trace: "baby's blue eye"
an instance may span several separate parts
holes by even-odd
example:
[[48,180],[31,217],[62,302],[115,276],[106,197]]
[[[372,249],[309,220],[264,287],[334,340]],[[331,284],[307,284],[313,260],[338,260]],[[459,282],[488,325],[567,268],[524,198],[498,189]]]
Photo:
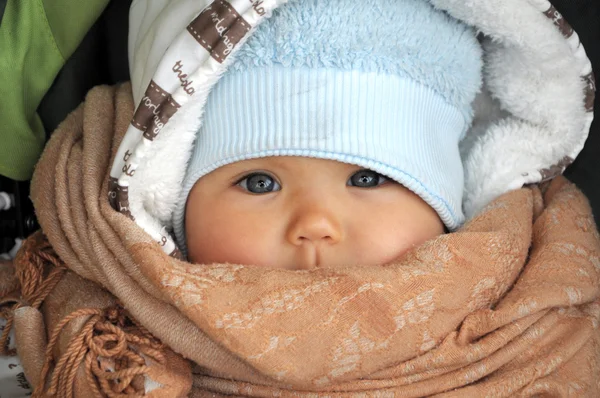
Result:
[[360,170],[351,176],[347,183],[348,186],[351,186],[365,188],[370,188],[378,186],[386,182],[387,178],[376,172],[368,169]]
[[281,188],[274,178],[264,173],[254,173],[245,177],[236,184],[241,187],[247,191],[254,194],[260,194],[267,193],[275,191],[279,191]]

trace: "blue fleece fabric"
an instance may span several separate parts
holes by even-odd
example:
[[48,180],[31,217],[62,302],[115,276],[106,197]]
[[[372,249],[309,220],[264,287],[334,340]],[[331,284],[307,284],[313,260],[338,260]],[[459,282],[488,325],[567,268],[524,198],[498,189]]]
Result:
[[481,85],[481,50],[472,28],[460,23],[441,11],[435,10],[429,2],[420,0],[291,0],[275,10],[269,20],[261,25],[235,55],[236,59],[231,68],[238,71],[254,67],[280,65],[288,67],[332,68],[337,69],[387,73],[402,77],[408,77],[434,90],[449,103],[457,107],[469,119],[472,112],[470,105]]

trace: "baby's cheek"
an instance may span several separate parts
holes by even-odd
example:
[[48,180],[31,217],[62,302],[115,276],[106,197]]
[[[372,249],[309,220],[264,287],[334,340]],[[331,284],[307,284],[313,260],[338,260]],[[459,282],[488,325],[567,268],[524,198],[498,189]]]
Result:
[[397,261],[405,254],[412,249],[424,243],[427,239],[418,238],[406,231],[403,233],[397,233],[380,240],[377,246],[377,250],[373,250],[370,258],[367,263],[371,265],[383,265],[393,263]]
[[190,261],[197,263],[228,263],[250,265],[260,265],[265,264],[265,261],[272,258],[273,251],[268,246],[268,242],[273,241],[264,238],[264,234],[258,234],[252,230],[248,230],[242,225],[237,225],[233,222],[228,225],[223,225],[210,228],[202,228],[196,236],[194,242],[190,244],[189,257]]
[[379,251],[373,256],[376,256],[376,261],[372,261],[373,264],[386,264],[397,260],[408,251],[421,243],[421,239],[417,239],[407,231],[400,233],[397,232],[386,237],[387,238],[380,241]]
[[250,265],[274,266],[272,255],[275,253],[270,252],[265,240],[253,238],[254,239],[239,239],[239,236],[238,239],[234,239],[231,244],[226,253],[222,255],[223,262],[227,262],[239,264]]
[[428,219],[428,217],[406,217],[406,215],[401,215],[397,217],[389,217],[384,223],[380,223],[377,228],[377,239],[374,240],[371,251],[371,264],[387,264],[395,261],[402,257],[405,253],[419,246],[428,241],[437,237],[443,233],[443,224],[436,219]]

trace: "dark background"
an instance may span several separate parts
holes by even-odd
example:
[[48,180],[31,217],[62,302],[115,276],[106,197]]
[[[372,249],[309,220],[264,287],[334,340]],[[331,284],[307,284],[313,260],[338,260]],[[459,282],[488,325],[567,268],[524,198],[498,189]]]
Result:
[[[600,227],[600,90],[595,97],[595,117],[589,137],[584,148],[574,163],[566,170],[565,175],[579,187],[588,197],[593,207],[596,222]],[[578,34],[592,64],[598,84],[600,77],[600,0],[551,0],[556,8],[571,25]]]
[[[129,74],[127,58],[128,14],[131,0],[111,0],[104,12],[85,36],[80,45],[61,70],[38,108],[38,112],[47,133],[47,139],[62,120],[84,100],[86,94],[92,87],[102,84],[112,84],[129,80]],[[0,191],[15,194],[16,207],[0,212],[0,253],[8,252],[13,246],[15,238],[24,238],[39,228],[35,218],[32,204],[29,198],[29,182],[17,182],[0,175]],[[8,0],[0,0],[0,25],[2,18]],[[28,0],[10,0],[14,1],[30,1]]]
[[[102,15],[87,34],[78,48],[60,72],[49,91],[40,104],[38,111],[49,137],[51,133],[66,116],[82,102],[88,90],[94,86],[101,84],[112,84],[129,80],[127,57],[127,45],[128,11],[132,0],[112,0]],[[595,100],[595,113],[597,117],[592,126],[589,138],[583,150],[574,163],[566,170],[565,175],[579,187],[589,198],[593,208],[597,224],[600,224],[600,94]],[[597,74],[600,78],[600,0],[551,0],[553,4],[577,32]],[[14,237],[24,237],[38,228],[29,197],[29,186],[27,182],[18,183],[0,176],[0,191],[14,192],[17,200],[17,207],[3,213],[0,223],[0,253],[8,251],[12,246]],[[0,24],[7,1],[0,0]]]

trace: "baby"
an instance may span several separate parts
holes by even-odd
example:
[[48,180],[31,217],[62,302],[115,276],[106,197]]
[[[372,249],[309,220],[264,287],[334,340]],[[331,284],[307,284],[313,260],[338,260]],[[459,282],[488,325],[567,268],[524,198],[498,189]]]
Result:
[[[50,139],[32,182],[32,199],[43,231],[25,242],[9,285],[24,287],[20,293],[4,288],[19,353],[27,379],[38,386],[35,396],[94,395],[196,396],[455,395],[569,395],[569,386],[578,385],[582,396],[598,396],[600,243],[587,199],[562,177],[545,187],[517,188],[552,176],[552,170],[538,170],[561,149],[572,156],[592,114],[585,111],[582,73],[588,73],[574,33],[555,25],[543,2],[487,2],[432,1],[486,31],[487,87],[509,114],[485,127],[465,158],[466,180],[458,146],[472,122],[472,102],[481,85],[481,51],[474,31],[422,0],[291,0],[282,5],[242,44],[242,38],[257,20],[259,1],[177,1],[160,8],[159,3],[139,1],[131,14],[151,21],[136,25],[132,85],[96,88]],[[191,262],[183,261],[168,232],[172,225],[178,246]],[[458,233],[440,234],[455,230],[480,209],[473,222]],[[222,59],[237,38],[237,51]],[[177,17],[184,32],[172,29]],[[261,3],[267,9],[282,1]],[[140,104],[131,120],[133,104]]]
[[198,263],[233,263],[290,269],[388,264],[408,250],[464,223],[462,210],[463,170],[458,147],[472,121],[471,104],[481,84],[481,50],[473,31],[425,2],[410,0],[376,0],[365,2],[290,1],[275,11],[272,17],[258,27],[210,94],[184,182],[180,206],[186,206],[173,221],[178,242],[190,261]]

